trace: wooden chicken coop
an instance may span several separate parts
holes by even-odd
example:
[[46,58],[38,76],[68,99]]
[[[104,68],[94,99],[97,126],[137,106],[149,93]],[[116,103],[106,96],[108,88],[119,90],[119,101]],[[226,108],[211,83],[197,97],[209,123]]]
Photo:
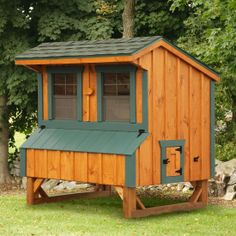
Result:
[[[111,185],[117,191],[123,201],[124,216],[127,218],[151,215],[174,211],[188,210],[201,208],[207,204],[207,180],[214,175],[214,83],[219,80],[219,75],[200,61],[161,37],[140,37],[129,39],[116,39],[92,41],[60,42],[43,43],[21,54],[16,57],[16,64],[24,66],[37,72],[38,88],[38,128],[20,148],[21,168],[21,176],[27,176],[27,204],[33,204],[53,201],[76,197],[92,197],[109,195]],[[158,207],[146,208],[136,194],[136,187],[142,186],[174,183],[188,181],[194,186],[194,191],[188,202],[179,204]],[[45,179],[59,179],[93,183],[98,185],[97,191],[90,193],[53,197],[48,196],[41,186]]]

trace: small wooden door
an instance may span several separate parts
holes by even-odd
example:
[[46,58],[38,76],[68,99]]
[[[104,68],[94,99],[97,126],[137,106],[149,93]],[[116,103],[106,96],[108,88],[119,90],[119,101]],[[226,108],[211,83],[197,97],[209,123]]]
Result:
[[160,140],[159,143],[160,143],[161,151],[161,184],[170,183],[183,182],[184,180],[184,146],[185,140]]
[[166,150],[166,176],[180,176],[182,173],[181,165],[180,148],[178,147],[167,147]]

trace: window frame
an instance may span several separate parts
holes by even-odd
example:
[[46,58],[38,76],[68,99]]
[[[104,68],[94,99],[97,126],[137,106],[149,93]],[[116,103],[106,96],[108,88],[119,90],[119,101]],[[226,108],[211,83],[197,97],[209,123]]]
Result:
[[47,67],[48,81],[48,119],[51,120],[60,121],[60,119],[55,119],[53,116],[53,78],[52,74],[57,74],[72,73],[76,74],[77,96],[76,94],[76,119],[64,119],[61,121],[82,121],[82,95],[82,74],[83,68],[81,67],[71,67],[67,66],[69,67]]
[[[126,123],[135,124],[136,122],[136,72],[137,68],[133,65],[98,65],[100,66],[96,66],[97,80],[97,118],[98,122],[109,122],[122,123]],[[130,115],[129,122],[123,121],[105,121],[103,115],[103,78],[102,74],[105,73],[129,73],[130,77],[130,105],[129,103],[130,109]]]
[[[78,73],[80,77],[79,78],[81,81],[81,93],[80,97],[81,105],[79,109],[81,113],[80,115],[81,119],[75,120],[57,120],[53,119],[43,120],[43,81],[42,74],[38,72],[38,126],[43,127],[55,129],[78,129],[97,130],[120,131],[125,131],[136,132],[141,129],[148,131],[148,71],[144,69],[142,71],[142,123],[117,122],[113,122],[105,121],[107,122],[97,121],[82,121],[82,114],[83,109],[82,104],[83,104],[82,99],[83,83],[82,85],[83,77],[83,65],[80,66],[63,66],[59,67],[51,66],[46,67],[47,77],[48,75],[48,114],[50,114],[50,110],[52,106],[52,96],[51,98],[52,90],[52,85],[50,82],[50,73],[57,72],[70,72],[74,71]],[[106,67],[113,66],[107,64]],[[134,65],[128,65],[130,66],[135,67]],[[134,106],[136,109],[136,104]]]

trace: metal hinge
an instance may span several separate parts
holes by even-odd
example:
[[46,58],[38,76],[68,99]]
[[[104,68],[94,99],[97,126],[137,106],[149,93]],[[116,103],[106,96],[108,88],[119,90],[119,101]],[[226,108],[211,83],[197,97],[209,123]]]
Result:
[[182,168],[180,168],[180,169],[175,171],[175,172],[180,174],[181,176],[182,174]]
[[182,153],[182,146],[179,147],[174,150],[181,152],[179,153]]
[[167,159],[163,159],[163,164],[168,164],[170,161],[168,158]]

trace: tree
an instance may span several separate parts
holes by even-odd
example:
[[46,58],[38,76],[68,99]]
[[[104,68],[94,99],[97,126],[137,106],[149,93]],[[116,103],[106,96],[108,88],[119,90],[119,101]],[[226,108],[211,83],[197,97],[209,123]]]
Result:
[[[7,169],[7,162],[11,161],[13,156],[8,159],[8,146],[14,147],[17,152],[14,142],[14,135],[16,131],[29,134],[36,125],[37,113],[37,91],[36,74],[26,69],[14,66],[14,61],[15,55],[35,46],[42,42],[62,41],[92,39],[120,38],[124,27],[124,37],[157,35],[158,34],[166,36],[174,40],[183,33],[183,20],[188,15],[187,11],[177,10],[174,12],[169,11],[170,4],[168,0],[155,1],[143,0],[72,0],[68,1],[48,0],[16,0],[12,1],[0,0],[0,99],[1,103],[0,114],[0,183],[5,183],[10,181],[9,175]],[[121,16],[124,11],[123,18],[127,18],[130,21],[122,27],[122,18]]]
[[216,139],[217,143],[217,152],[218,158],[224,160],[234,158],[236,157],[236,147],[235,149],[236,138],[236,58],[236,4],[235,0],[227,0],[223,1],[215,0],[210,1],[198,0],[194,1],[188,0],[173,0],[172,10],[179,10],[188,8],[191,13],[184,23],[185,23],[186,31],[184,35],[178,39],[179,46],[180,46],[193,54],[201,60],[217,70],[221,75],[222,80],[220,84],[217,84],[216,97],[216,115],[218,127]]
[[124,10],[122,15],[123,25],[123,37],[126,38],[132,38],[134,35],[134,21],[135,15],[134,17],[135,11],[135,0],[124,0]]

